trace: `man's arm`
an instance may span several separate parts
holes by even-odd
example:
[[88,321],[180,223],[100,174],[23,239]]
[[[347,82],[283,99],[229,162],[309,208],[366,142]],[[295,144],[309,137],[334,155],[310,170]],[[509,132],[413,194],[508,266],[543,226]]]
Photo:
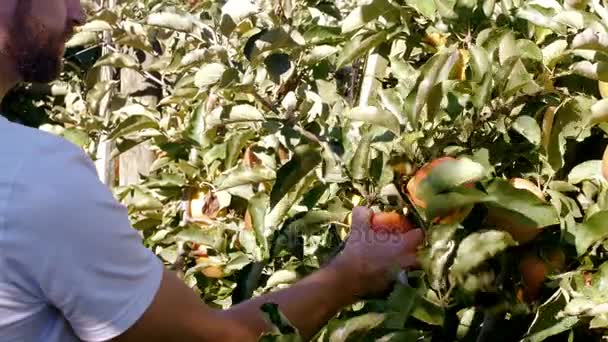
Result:
[[124,334],[113,341],[120,342],[145,341],[181,341],[185,342],[204,341],[257,341],[262,333],[269,331],[270,327],[264,319],[260,310],[262,304],[269,302],[278,304],[280,309],[301,332],[305,338],[309,338],[328,320],[343,307],[353,302],[355,298],[353,291],[347,290],[350,277],[333,266],[328,266],[311,275],[293,286],[245,302],[225,311],[210,308],[171,271],[165,271],[162,284],[152,304],[139,321]]
[[349,242],[343,252],[328,265],[288,288],[249,300],[225,311],[216,311],[204,305],[193,292],[171,273],[166,272],[163,282],[155,300],[149,309],[136,324],[116,341],[121,342],[162,340],[167,341],[257,341],[260,335],[271,328],[264,319],[260,310],[261,305],[268,302],[275,303],[306,339],[312,337],[318,329],[342,308],[356,301],[359,296],[385,289],[392,279],[386,272],[396,264],[405,267],[414,265],[416,261],[415,254],[416,247],[421,243],[423,236],[419,229],[404,235],[387,236],[372,232],[369,228],[370,211],[365,208],[356,208],[353,217],[353,228]]
[[[420,231],[391,235],[376,233],[369,228],[371,213],[367,208],[356,208],[353,214],[353,227],[346,247],[328,266],[290,287],[247,302],[225,311],[211,309],[175,275],[165,269],[157,256],[143,246],[140,235],[131,227],[126,208],[117,202],[108,188],[99,181],[93,163],[77,147],[62,140],[48,138],[24,162],[15,182],[5,225],[11,228],[3,232],[7,248],[3,251],[13,279],[38,300],[56,308],[70,325],[79,339],[85,341],[197,341],[255,341],[268,327],[260,310],[260,304],[274,301],[304,336],[309,337],[343,306],[355,300],[358,296],[385,289],[389,282],[387,272],[396,262],[405,268],[415,263],[415,249],[423,237]],[[44,178],[39,178],[41,169],[45,169]]]

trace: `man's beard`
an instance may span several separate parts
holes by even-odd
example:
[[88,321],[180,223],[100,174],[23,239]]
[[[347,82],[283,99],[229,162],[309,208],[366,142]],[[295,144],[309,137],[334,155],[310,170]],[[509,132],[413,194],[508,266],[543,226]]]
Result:
[[17,56],[17,65],[18,71],[21,76],[23,81],[37,83],[47,83],[56,79],[60,74],[62,70],[62,59],[55,54],[49,53],[51,52],[38,47],[38,51],[32,51],[28,53],[23,53],[19,56]]
[[23,82],[42,83],[47,83],[53,81],[60,75],[63,66],[61,53],[62,51],[61,46],[62,42],[56,37],[51,37],[46,31],[43,26],[30,16],[30,10],[29,1],[22,0],[19,3],[14,20],[11,26],[10,35],[9,53],[13,56],[18,71],[21,77]]

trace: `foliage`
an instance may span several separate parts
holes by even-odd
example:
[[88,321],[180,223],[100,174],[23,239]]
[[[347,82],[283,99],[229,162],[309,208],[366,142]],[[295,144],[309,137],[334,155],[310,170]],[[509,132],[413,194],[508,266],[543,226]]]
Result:
[[[409,274],[410,285],[398,284],[387,297],[366,300],[345,309],[321,330],[316,340],[487,340],[590,340],[604,336],[608,322],[605,293],[608,184],[601,171],[608,111],[600,86],[608,80],[608,6],[601,0],[519,0],[497,1],[449,0],[369,0],[357,4],[315,0],[247,1],[178,1],[138,0],[94,11],[88,24],[70,41],[64,78],[38,95],[24,104],[20,95],[5,102],[5,112],[44,110],[50,119],[28,121],[72,140],[93,154],[105,136],[117,140],[115,155],[148,141],[158,157],[140,184],[114,188],[117,197],[129,205],[133,226],[142,232],[146,245],[168,264],[183,271],[184,281],[197,290],[208,304],[226,308],[248,298],[286,286],[313,271],[334,255],[347,232],[350,209],[360,203],[379,209],[401,208],[427,230],[427,243],[421,254],[423,270]],[[554,246],[565,253],[565,263],[549,270],[537,297],[527,297],[519,262],[528,253],[547,261]],[[145,105],[137,95],[121,93],[118,80],[99,81],[102,66],[136,70],[160,96],[157,106]],[[404,184],[426,162],[447,155],[459,158],[448,167],[438,168],[423,188],[427,209],[413,207]],[[475,208],[459,222],[437,225],[432,218],[472,204]],[[540,187],[547,202],[506,182],[514,177],[527,178]],[[517,226],[535,237],[525,244],[509,229]],[[101,54],[102,32],[111,32],[110,54]],[[100,101],[110,97],[110,119],[100,114]],[[486,219],[494,213],[503,213],[499,221]],[[473,181],[475,188],[462,186]]]

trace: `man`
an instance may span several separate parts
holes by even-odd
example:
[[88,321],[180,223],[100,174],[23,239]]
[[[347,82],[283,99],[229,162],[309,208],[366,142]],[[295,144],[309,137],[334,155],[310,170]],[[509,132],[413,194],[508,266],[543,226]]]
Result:
[[[275,302],[306,338],[310,337],[329,319],[344,306],[354,302],[362,296],[385,290],[391,282],[388,272],[396,264],[404,268],[416,264],[415,250],[424,237],[420,229],[399,235],[378,234],[369,229],[370,211],[364,207],[354,209],[351,236],[343,252],[328,265],[289,288],[256,298],[225,311],[210,308],[173,273],[165,269],[159,259],[141,243],[139,235],[129,224],[127,212],[98,179],[92,163],[78,147],[58,137],[0,119],[0,341],[37,341],[54,342],[85,341],[254,341],[270,328],[259,311],[260,304]],[[0,8],[0,98],[19,82],[47,82],[58,77],[65,41],[74,27],[83,23],[84,15],[79,0],[1,0]]]

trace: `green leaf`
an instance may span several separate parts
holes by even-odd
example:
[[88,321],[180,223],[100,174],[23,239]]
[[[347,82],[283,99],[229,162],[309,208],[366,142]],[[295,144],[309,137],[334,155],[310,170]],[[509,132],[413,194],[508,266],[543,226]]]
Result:
[[590,120],[590,124],[593,125],[600,123],[602,123],[608,121],[608,99],[604,99],[595,103],[591,108],[592,114]]
[[572,41],[571,46],[572,49],[586,49],[598,51],[606,53],[608,50],[608,33],[604,32],[597,32],[592,28],[588,28],[575,36]]
[[519,56],[523,59],[529,59],[536,62],[543,62],[543,54],[542,50],[538,46],[538,45],[531,41],[526,39],[521,39],[516,41],[516,48],[519,52]]
[[461,309],[457,314],[460,321],[457,330],[457,337],[459,341],[464,340],[467,335],[476,328],[473,322],[476,310],[473,306],[472,308]]
[[488,54],[485,49],[476,45],[472,45],[469,50],[471,60],[470,62],[472,73],[472,81],[479,82],[483,80],[491,69],[490,60]]
[[253,130],[247,130],[245,131],[239,131],[234,133],[227,137],[226,145],[226,158],[224,164],[226,168],[232,168],[237,162],[242,150],[247,144],[251,140],[256,136]]
[[556,112],[553,127],[549,141],[548,156],[549,162],[554,170],[556,171],[562,168],[564,161],[564,155],[566,151],[566,140],[574,138],[581,140],[585,138],[590,134],[587,125],[591,113],[592,99],[581,96],[574,96],[566,101]]
[[453,213],[478,203],[488,202],[494,200],[493,196],[489,196],[485,192],[475,189],[460,186],[448,192],[437,193],[433,194],[425,193],[421,196],[427,203],[426,215],[430,218],[434,218],[445,217]]
[[433,168],[428,175],[420,184],[420,189],[419,194],[438,194],[468,183],[474,183],[479,181],[486,177],[487,171],[482,165],[467,158],[462,158],[455,160],[447,160]]
[[469,273],[477,268],[483,263],[503,252],[508,248],[517,245],[509,233],[501,231],[490,230],[483,232],[474,232],[463,239],[458,248],[451,270],[452,275],[458,279],[463,279]]
[[388,334],[376,339],[376,342],[390,342],[411,341],[417,341],[422,340],[424,336],[423,332],[417,329],[409,329],[407,330],[402,330],[388,333]]
[[571,170],[568,176],[568,182],[571,184],[578,184],[586,180],[597,180],[601,181],[605,179],[602,172],[602,160],[589,160],[578,165]]
[[554,68],[555,66],[564,55],[564,53],[568,47],[568,42],[565,40],[556,40],[542,49],[543,63],[549,68]]
[[425,323],[436,326],[443,326],[445,319],[445,312],[444,308],[430,301],[424,297],[415,289],[407,285],[396,284],[395,287],[388,300],[388,307],[391,311],[399,313],[408,317],[411,313],[411,316]]
[[352,176],[354,180],[363,180],[369,178],[371,158],[370,156],[371,150],[371,136],[369,133],[363,135],[359,144],[351,161],[350,167]]
[[333,46],[329,45],[320,45],[315,47],[303,58],[303,62],[311,65],[316,64],[326,59],[339,52],[339,49]]
[[329,224],[333,222],[338,222],[343,221],[346,217],[346,213],[335,212],[323,210],[314,210],[308,212],[300,219],[294,221],[289,224],[288,228],[293,232],[297,234],[307,235],[311,235],[318,232],[323,225]]
[[447,266],[448,262],[456,250],[456,244],[454,244],[454,238],[458,228],[458,225],[454,224],[455,225],[441,225],[433,227],[428,234],[429,247],[425,256],[421,261],[428,276],[433,289],[438,290],[445,288],[448,280],[446,276]]
[[102,115],[105,113],[99,113],[101,101],[116,87],[117,83],[112,81],[105,81],[101,82],[97,82],[91,90],[87,93],[86,97],[86,101],[87,107],[92,114],[97,115]]
[[199,69],[195,76],[195,82],[196,86],[200,88],[204,88],[215,84],[219,82],[227,68],[224,64],[218,63],[211,63],[205,65]]
[[507,60],[511,58],[520,56],[521,51],[517,49],[515,37],[512,32],[508,32],[508,33],[504,35],[499,45],[499,61],[501,65],[504,65]]
[[188,121],[188,125],[184,133],[185,136],[195,142],[201,146],[203,145],[205,140],[204,136],[205,130],[205,118],[207,114],[206,109],[207,104],[206,101],[202,101],[192,112],[190,119]]
[[207,116],[206,121],[209,126],[212,127],[223,124],[241,123],[261,121],[265,121],[265,116],[255,107],[248,104],[240,104],[242,105],[226,106],[219,107],[215,109]]
[[606,82],[608,81],[608,63],[603,61],[598,62],[594,63],[587,61],[582,61],[574,63],[570,66],[571,73],[578,75],[594,80],[598,80]]
[[341,29],[338,27],[327,26],[317,25],[313,25],[303,34],[304,38],[308,44],[314,45],[329,44],[336,44],[344,40],[344,38],[341,34]]
[[113,140],[117,138],[126,136],[126,135],[146,129],[158,129],[159,127],[157,122],[149,117],[144,115],[133,115],[121,122],[119,124],[115,129],[110,132],[107,139],[109,140]]
[[150,192],[143,188],[138,186],[131,187],[130,196],[127,200],[129,207],[138,211],[154,210],[161,209],[163,206],[162,202],[153,196]]
[[194,27],[194,21],[192,17],[187,15],[181,15],[176,13],[166,12],[162,12],[160,13],[154,13],[149,15],[147,19],[147,24],[153,26],[161,27],[177,31],[189,32],[193,31]]
[[413,105],[406,108],[410,122],[416,125],[419,121],[420,115],[423,109],[427,104],[435,86],[444,81],[447,80],[459,58],[458,50],[452,49],[448,51],[436,54],[426,63],[422,69],[422,73],[417,86],[417,92],[412,92],[408,97],[408,102]]
[[561,291],[557,291],[553,296],[540,306],[531,326],[522,342],[538,342],[543,341],[552,336],[560,334],[571,329],[579,322],[579,318],[575,317],[569,317],[557,318],[560,312],[566,304],[566,299]]
[[216,229],[204,229],[198,226],[191,225],[180,231],[176,236],[177,241],[192,242],[205,246],[208,246],[213,248],[217,248],[222,241],[222,239],[220,231]]
[[435,4],[439,1],[417,0],[407,0],[406,2],[408,6],[410,6],[420,13],[428,18],[433,18],[437,9]]
[[83,147],[89,143],[91,139],[90,139],[89,135],[86,131],[76,128],[67,128],[60,134],[69,141],[81,147]]
[[[279,305],[272,303],[265,303],[261,305],[261,310],[264,315],[265,319],[272,327],[272,331],[263,335],[260,339],[261,342],[271,341],[292,342],[299,342],[303,341],[297,329],[279,309]],[[278,339],[269,339],[273,336],[282,336]]]
[[81,26],[81,32],[98,32],[109,31],[113,30],[113,26],[108,21],[97,19],[93,19]]
[[565,34],[567,33],[565,25],[560,24],[553,20],[554,14],[555,16],[555,11],[541,8],[538,6],[528,6],[524,7],[517,8],[517,17],[523,19],[541,27],[547,28],[552,30],[560,34]]
[[374,106],[359,106],[352,109],[345,114],[346,117],[354,121],[364,122],[370,124],[372,124],[387,128],[398,136],[400,133],[400,125],[399,121],[397,117],[391,113]]
[[521,59],[517,59],[510,71],[507,81],[503,90],[504,93],[503,96],[510,96],[515,94],[521,91],[527,94],[532,94],[540,90],[540,89],[533,80],[532,76],[527,70]]
[[505,180],[497,178],[492,181],[486,188],[487,193],[493,197],[493,201],[486,203],[487,206],[494,209],[506,209],[511,217],[534,227],[541,228],[554,225],[559,224],[559,219],[558,214],[552,205],[543,201],[531,192],[523,189],[517,189]]
[[251,219],[252,226],[255,232],[256,241],[262,252],[262,258],[265,260],[270,257],[270,251],[268,241],[266,237],[265,217],[269,202],[269,199],[267,195],[263,193],[257,193],[249,202],[248,209]]
[[66,41],[66,48],[72,48],[82,46],[86,46],[96,44],[99,42],[99,34],[95,32],[83,31],[73,35],[67,43]]
[[316,175],[311,173],[299,181],[293,189],[277,203],[275,207],[266,215],[265,226],[273,229],[278,228],[294,205],[304,196],[304,194],[310,190],[317,179]]
[[224,175],[218,183],[217,190],[225,190],[243,185],[254,184],[275,180],[276,176],[274,171],[264,166],[259,166],[255,168],[248,168],[241,165],[240,166]]
[[589,326],[590,329],[602,329],[608,328],[608,314],[601,314],[596,316],[590,321]]
[[246,56],[251,60],[256,61],[267,52],[276,51],[283,49],[289,49],[301,47],[306,43],[299,35],[297,36],[298,40],[294,40],[294,36],[284,28],[280,27],[277,27],[263,32],[258,36],[251,37],[245,48]]
[[356,59],[362,56],[372,49],[384,42],[387,36],[387,32],[383,31],[375,33],[369,36],[364,39],[360,36],[355,37],[351,40],[347,42],[339,56],[337,60],[337,68],[341,68],[347,65]]
[[271,192],[270,199],[270,207],[274,208],[280,200],[292,190],[296,184],[306,176],[321,163],[322,159],[319,149],[309,145],[300,145],[295,149],[293,158],[279,169],[277,173],[276,181]]
[[591,246],[597,243],[603,242],[608,236],[608,230],[606,230],[606,223],[608,219],[608,211],[602,211],[593,215],[587,219],[583,223],[577,224],[576,230],[573,232],[575,236],[575,244],[578,255],[581,256],[586,253]]
[[512,128],[517,132],[523,136],[531,143],[539,147],[541,140],[541,131],[540,127],[534,118],[529,116],[520,116],[512,123]]
[[122,53],[114,52],[104,56],[97,61],[93,67],[95,68],[105,66],[111,66],[117,68],[122,68],[139,69],[139,64],[135,57]]
[[239,23],[258,12],[259,8],[250,1],[233,0],[229,0],[223,5],[221,13],[221,21],[220,25],[221,31],[225,36],[229,36]]
[[362,27],[368,23],[376,19],[386,13],[394,9],[392,5],[386,0],[372,0],[372,1],[353,10],[342,22],[342,34],[348,34]]
[[329,342],[346,342],[353,333],[363,331],[369,331],[377,327],[386,319],[386,315],[381,313],[368,313],[351,318],[343,322],[332,331],[329,337]]

